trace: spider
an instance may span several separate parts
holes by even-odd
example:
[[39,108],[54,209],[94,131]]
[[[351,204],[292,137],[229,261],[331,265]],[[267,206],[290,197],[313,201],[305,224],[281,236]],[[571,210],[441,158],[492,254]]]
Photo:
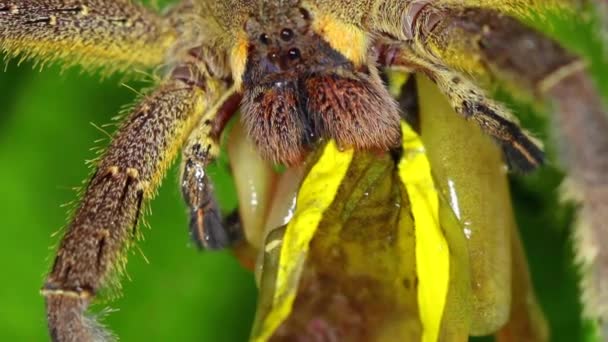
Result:
[[351,0],[340,2],[329,0],[230,1],[184,0],[161,15],[129,0],[0,0],[0,48],[10,57],[32,58],[44,62],[57,60],[112,72],[127,72],[154,67],[162,75],[155,89],[145,94],[133,108],[99,160],[65,234],[43,289],[51,338],[58,341],[80,341],[110,338],[108,334],[84,315],[89,304],[101,289],[114,286],[125,265],[124,253],[133,243],[143,205],[152,198],[164,172],[182,149],[182,193],[190,213],[190,233],[200,247],[210,249],[229,247],[243,235],[253,246],[261,246],[263,239],[222,220],[205,168],[219,156],[222,131],[240,108],[242,125],[262,159],[296,168],[324,140],[335,140],[341,149],[382,152],[399,148],[401,112],[382,81],[382,70],[396,70],[427,75],[448,99],[456,113],[476,124],[502,148],[507,164],[513,169],[528,172],[542,165],[544,157],[539,143],[517,124],[507,108],[487,96],[483,88],[498,81],[552,104],[553,115],[564,146],[563,157],[573,185],[571,193],[581,202],[581,223],[576,235],[581,246],[579,256],[585,267],[584,296],[589,316],[608,317],[608,252],[599,248],[600,241],[607,241],[608,171],[608,119],[583,60],[518,20],[527,14],[570,5],[566,1],[380,0]]

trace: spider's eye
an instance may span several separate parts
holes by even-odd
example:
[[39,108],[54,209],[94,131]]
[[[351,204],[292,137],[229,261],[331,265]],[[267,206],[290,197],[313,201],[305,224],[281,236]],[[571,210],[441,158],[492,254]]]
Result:
[[270,38],[268,34],[264,33],[262,33],[259,38],[260,42],[261,42],[266,45],[268,45],[270,42]]
[[307,21],[310,19],[310,15],[308,11],[306,9],[302,8],[299,9],[301,18]]
[[300,55],[300,50],[296,48],[293,48],[288,51],[288,55],[291,60],[295,60],[300,58],[301,54]]
[[288,42],[286,41],[290,41],[293,38],[294,34],[292,30],[287,28],[286,28],[282,30],[280,35],[282,40]]

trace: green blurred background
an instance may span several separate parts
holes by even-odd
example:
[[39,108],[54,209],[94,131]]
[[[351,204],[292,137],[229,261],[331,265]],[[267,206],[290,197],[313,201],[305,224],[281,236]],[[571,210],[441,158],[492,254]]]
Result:
[[[18,67],[16,61],[10,61],[6,72],[0,74],[0,227],[0,270],[3,284],[0,288],[0,341],[42,341],[47,339],[43,299],[38,293],[50,264],[58,237],[50,236],[66,224],[66,209],[60,206],[75,199],[74,190],[89,173],[84,161],[95,156],[90,148],[107,144],[107,136],[93,126],[108,123],[124,104],[129,104],[135,97],[134,92],[120,85],[122,79],[116,75],[100,81],[98,75],[82,74],[77,67],[63,72],[57,67],[49,67],[40,72],[27,62]],[[93,306],[96,311],[109,307],[118,309],[104,320],[123,341],[246,341],[253,318],[256,292],[253,277],[227,252],[198,252],[188,238],[186,214],[177,185],[178,174],[175,166],[170,172],[152,205],[152,215],[147,218],[152,230],[145,229],[146,238],[131,252],[127,278],[123,279],[123,296],[113,301],[102,302]],[[589,341],[592,325],[581,321],[569,233],[573,211],[571,207],[559,205],[557,199],[561,174],[550,166],[531,176],[513,179],[514,201],[539,298],[550,320],[554,341]],[[591,34],[590,25],[571,18],[557,17],[552,23],[541,28],[592,60],[594,72],[606,95],[608,65],[602,62],[601,43]],[[236,206],[225,160],[216,164],[210,172],[217,186],[221,206],[228,211]],[[547,125],[525,105],[511,104],[523,117],[524,125],[542,133]],[[137,89],[145,84],[129,81],[129,85]]]

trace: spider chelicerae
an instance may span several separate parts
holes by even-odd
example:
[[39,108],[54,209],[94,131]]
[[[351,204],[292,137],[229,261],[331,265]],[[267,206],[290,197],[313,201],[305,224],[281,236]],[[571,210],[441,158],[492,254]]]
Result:
[[184,0],[161,15],[131,1],[85,0],[15,1],[0,0],[0,47],[10,57],[18,56],[46,61],[56,60],[117,73],[156,67],[162,76],[156,89],[146,93],[128,115],[100,160],[60,245],[54,264],[42,291],[46,299],[50,333],[54,340],[88,340],[106,336],[83,316],[94,294],[111,283],[126,264],[122,255],[137,234],[138,219],[144,202],[151,197],[178,150],[182,149],[182,191],[190,213],[190,230],[196,242],[203,248],[224,248],[240,237],[241,231],[221,219],[205,169],[220,154],[219,141],[225,126],[239,108],[247,134],[264,160],[297,167],[321,140],[334,139],[340,147],[384,152],[399,146],[401,114],[382,82],[381,71],[396,70],[427,75],[446,96],[456,113],[475,123],[502,147],[507,163],[516,170],[530,171],[542,164],[543,154],[537,142],[519,127],[505,107],[487,97],[481,88],[492,82],[504,82],[552,104],[555,121],[564,143],[564,159],[582,205],[578,243],[596,247],[593,252],[580,255],[588,272],[583,285],[589,313],[606,318],[608,307],[608,254],[597,246],[608,239],[606,212],[608,201],[607,171],[608,121],[584,62],[550,39],[523,25],[517,18],[532,12],[569,5],[558,1],[377,1],[222,1]]

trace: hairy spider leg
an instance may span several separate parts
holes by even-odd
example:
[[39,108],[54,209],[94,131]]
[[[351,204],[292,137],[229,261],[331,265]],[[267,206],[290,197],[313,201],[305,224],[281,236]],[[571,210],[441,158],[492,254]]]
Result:
[[[99,161],[94,175],[60,245],[53,267],[42,290],[46,299],[49,328],[52,339],[58,341],[86,341],[110,336],[84,314],[89,303],[99,290],[108,286],[119,287],[118,277],[123,271],[126,263],[125,252],[138,234],[136,229],[142,205],[153,196],[162,177],[190,132],[206,109],[216,102],[226,87],[225,82],[208,77],[198,77],[204,83],[197,83],[183,77],[179,66],[161,84],[158,89],[143,98],[131,113],[115,136],[111,144]],[[210,75],[203,65],[198,64],[197,72],[203,75]]]
[[539,143],[522,129],[518,125],[515,117],[505,108],[485,95],[484,91],[463,75],[450,69],[439,61],[428,56],[426,58],[420,57],[407,43],[389,46],[381,46],[381,61],[388,67],[423,73],[431,79],[447,97],[455,111],[466,119],[474,121],[487,134],[494,138],[502,146],[507,161],[511,167],[523,171],[529,171],[533,170],[542,164],[544,156]]
[[158,66],[164,61],[168,50],[176,39],[178,33],[167,17],[162,17],[140,5],[127,0],[0,0],[0,50],[10,58],[17,57],[21,60],[35,58],[40,65],[60,59],[65,66],[79,64],[88,69],[102,69],[107,72],[124,71],[137,67],[145,68]]
[[[449,7],[453,8],[474,7],[490,10],[494,10],[511,15],[518,16],[530,16],[531,13],[545,12],[558,10],[569,9],[571,6],[574,0],[486,0],[482,1],[476,0],[438,0],[439,6],[448,8]],[[424,0],[420,2],[430,2],[432,1]]]

